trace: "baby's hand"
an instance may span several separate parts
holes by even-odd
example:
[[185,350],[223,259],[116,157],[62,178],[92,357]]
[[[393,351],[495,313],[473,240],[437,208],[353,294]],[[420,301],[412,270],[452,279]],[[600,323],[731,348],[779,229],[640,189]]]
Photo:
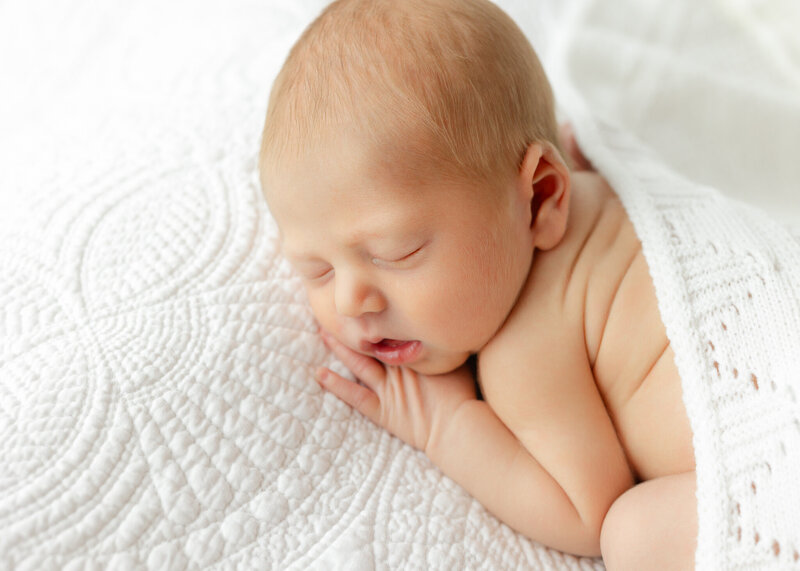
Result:
[[450,373],[428,377],[403,367],[387,366],[372,358],[353,351],[322,330],[322,339],[365,386],[346,379],[326,368],[320,368],[317,372],[317,379],[320,385],[363,414],[372,421],[419,450],[426,451],[433,435],[440,434],[462,403],[477,399],[471,372],[464,366]]

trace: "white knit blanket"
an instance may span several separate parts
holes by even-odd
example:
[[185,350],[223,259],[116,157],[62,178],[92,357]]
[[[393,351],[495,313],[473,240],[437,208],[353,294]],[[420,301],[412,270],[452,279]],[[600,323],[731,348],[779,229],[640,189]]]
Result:
[[603,171],[620,196],[639,234],[655,285],[661,313],[682,380],[683,396],[692,429],[696,462],[699,529],[696,562],[698,569],[787,568],[800,567],[800,364],[800,239],[759,211],[727,199],[714,190],[682,179],[647,156],[636,141],[616,130],[576,113],[576,125],[595,164]]
[[[728,20],[702,4],[668,6],[661,14],[650,12],[640,29],[631,30],[624,13],[639,7],[623,1],[598,24],[596,4],[575,1],[565,22],[572,32],[550,47],[550,70],[564,113],[573,121],[582,148],[619,194],[643,244],[664,321],[682,380],[684,402],[691,422],[697,467],[699,532],[696,559],[697,569],[800,569],[800,251],[797,210],[800,205],[800,183],[797,162],[785,156],[800,149],[800,44],[795,40],[782,42],[778,19],[800,23],[797,6],[766,1],[756,10],[746,2],[720,3]],[[723,66],[721,70],[703,53],[682,52],[682,46],[694,40],[690,25],[706,19],[722,26],[750,24],[741,40],[757,37],[761,49],[746,55],[740,78],[757,82],[762,92],[754,96],[750,83],[735,83]],[[695,174],[696,179],[723,182],[732,176],[759,182],[737,188],[738,194],[772,211],[775,219],[676,171]],[[744,144],[741,160],[722,172],[707,167],[719,158],[719,149],[705,155],[702,138],[719,139],[740,129],[739,138],[721,148],[735,156]],[[634,137],[598,118],[598,110],[637,131],[665,154],[653,154]],[[754,103],[765,108],[765,124],[748,124],[747,111]],[[637,97],[628,98],[611,86],[627,76]],[[780,211],[773,201],[775,188],[791,198]],[[720,46],[735,54],[732,37],[725,37]],[[598,59],[597,53],[614,49],[616,58]],[[698,26],[698,35],[706,34],[713,45],[714,31]],[[605,73],[607,78],[592,84],[591,77]],[[686,163],[693,152],[703,160]],[[775,112],[775,130],[767,125]],[[664,155],[670,156],[673,168],[665,164]],[[764,73],[764,67],[781,73]]]
[[[0,3],[0,305],[0,568],[241,569],[598,569],[603,563],[550,551],[513,533],[415,452],[319,390],[310,375],[319,364],[337,366],[318,338],[301,286],[277,254],[276,233],[260,196],[254,164],[269,85],[291,43],[325,2],[321,0],[212,1],[10,0]],[[581,44],[587,22],[600,29],[615,21],[610,2],[543,2],[544,20],[535,19],[526,0],[499,2],[524,26],[544,55],[588,153],[619,188],[646,245],[667,327],[679,357],[698,452],[701,522],[700,563],[709,570],[754,561],[790,567],[796,549],[797,477],[797,406],[788,375],[797,373],[797,299],[771,297],[797,286],[798,254],[786,234],[720,199],[651,161],[593,119],[622,110],[602,105],[603,77],[583,77],[580,87],[571,75],[587,58],[567,48]],[[616,114],[615,118],[645,136],[656,121]],[[791,116],[770,131],[791,142]],[[552,23],[564,32],[560,46],[546,37]],[[687,173],[682,154],[667,154],[672,165]],[[666,136],[649,139],[663,153]],[[642,102],[645,90],[625,92]],[[749,324],[754,312],[770,316]]]

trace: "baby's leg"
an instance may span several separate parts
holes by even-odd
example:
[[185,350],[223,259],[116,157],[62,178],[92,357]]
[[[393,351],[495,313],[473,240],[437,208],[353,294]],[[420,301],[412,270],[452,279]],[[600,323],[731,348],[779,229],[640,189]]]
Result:
[[658,478],[641,483],[626,492],[613,503],[603,523],[601,534],[601,549],[605,564],[610,571],[655,569],[662,570],[693,569],[697,535],[696,474],[691,472]]

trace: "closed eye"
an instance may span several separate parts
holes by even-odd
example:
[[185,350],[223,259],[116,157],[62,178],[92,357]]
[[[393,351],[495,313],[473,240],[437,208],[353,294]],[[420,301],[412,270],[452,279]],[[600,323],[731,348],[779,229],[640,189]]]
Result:
[[398,256],[386,257],[373,257],[372,262],[377,265],[384,264],[396,265],[411,261],[421,253],[427,243],[423,244],[410,252]]
[[328,268],[312,272],[300,272],[302,278],[306,281],[312,283],[319,283],[323,282],[328,278],[333,275],[333,268]]

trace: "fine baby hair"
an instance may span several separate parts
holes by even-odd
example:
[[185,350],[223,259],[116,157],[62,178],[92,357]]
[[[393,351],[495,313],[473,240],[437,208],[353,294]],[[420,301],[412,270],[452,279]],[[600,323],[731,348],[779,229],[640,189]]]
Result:
[[289,160],[342,131],[355,131],[370,142],[377,160],[402,160],[407,169],[436,167],[438,174],[484,179],[515,173],[530,142],[546,141],[558,147],[552,92],[536,54],[522,31],[502,10],[487,0],[338,0],[326,8],[297,41],[275,81],[269,102],[260,155],[262,174]]

